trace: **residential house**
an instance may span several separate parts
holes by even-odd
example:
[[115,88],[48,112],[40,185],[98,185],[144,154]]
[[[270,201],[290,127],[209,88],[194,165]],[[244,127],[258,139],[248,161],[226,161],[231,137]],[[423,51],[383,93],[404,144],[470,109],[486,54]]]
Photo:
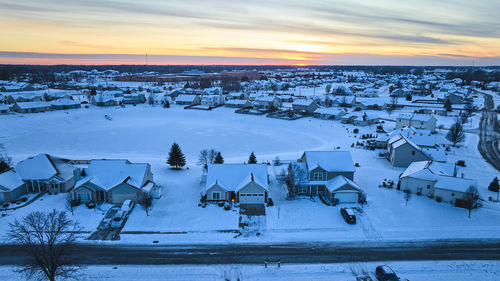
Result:
[[279,108],[280,104],[280,101],[278,97],[274,96],[263,96],[265,97],[260,97],[255,99],[254,104],[254,108],[263,111],[268,111]]
[[378,116],[371,114],[367,114],[365,111],[365,113],[361,113],[357,114],[357,113],[350,114],[356,117],[355,118],[351,120],[352,124],[356,126],[367,126],[375,124],[379,122],[380,118]]
[[203,94],[201,98],[201,105],[212,107],[222,105],[224,104],[224,96],[223,96],[220,94]]
[[457,175],[460,171],[457,166],[437,162],[428,160],[430,161],[420,161],[411,163],[411,164],[400,177],[400,189],[416,194],[430,197],[440,201],[447,202],[455,204],[457,199],[464,199],[465,194],[470,187],[472,186],[477,188],[477,181],[475,180],[464,178],[463,172],[459,178]]
[[91,97],[91,104],[98,106],[105,106],[103,107],[112,106],[118,106],[123,104],[124,98],[120,96],[116,96],[108,94],[95,94],[97,95]]
[[454,92],[449,93],[445,95],[445,101],[447,100],[452,104],[461,104],[463,101],[463,94],[458,91],[454,91]]
[[345,110],[338,108],[319,108],[314,111],[313,116],[317,118],[324,119],[339,120],[346,114]]
[[315,101],[311,100],[304,99],[300,99],[292,102],[292,108],[295,113],[297,113],[305,115],[312,115],[315,110],[319,108],[318,104]]
[[137,202],[145,195],[151,195],[156,188],[154,182],[150,164],[144,163],[132,163],[127,160],[117,160],[104,159],[100,160],[91,160],[89,166],[82,171],[82,177],[75,185],[73,192],[73,197],[83,202],[108,202],[114,204],[120,204],[127,200],[131,200]]
[[417,129],[422,129],[429,130],[432,132],[436,132],[436,123],[437,119],[431,115],[417,114],[399,114],[396,119],[396,125],[395,129],[400,129],[404,127],[413,127]]
[[0,114],[5,114],[9,112],[9,106],[5,104],[0,104]]
[[52,110],[51,105],[50,103],[46,102],[19,102],[14,104],[11,108],[11,110],[20,113],[35,113],[48,111]]
[[311,196],[318,195],[333,203],[357,203],[361,201],[364,193],[362,189],[353,181],[354,178],[355,168],[350,151],[306,151],[297,162],[292,162],[289,166],[289,181],[295,184],[292,192],[297,195],[307,195]]
[[53,193],[67,192],[71,190],[80,176],[80,169],[74,166],[71,160],[66,159],[46,154],[39,154],[37,155],[26,159],[20,162],[15,166],[15,170],[21,178],[26,184],[27,192],[32,193],[44,192]]
[[377,138],[375,143],[375,147],[380,148],[387,148],[387,142],[392,138],[400,134],[420,147],[429,148],[435,148],[437,144],[436,134],[432,134],[429,130],[416,129],[412,127],[406,127],[404,128],[398,129],[388,133],[384,134]]
[[11,202],[17,200],[18,198],[26,193],[26,184],[17,173],[13,170],[8,170],[0,174],[0,202]]
[[446,162],[446,156],[444,150],[435,149],[431,148],[422,148],[402,135],[398,134],[392,138],[387,142],[387,151],[388,149],[387,157],[393,166],[400,167],[407,167],[413,162],[419,161],[434,160],[440,162]]
[[212,164],[208,166],[208,171],[206,176],[204,193],[207,201],[215,201],[238,202],[241,204],[263,204],[267,202],[269,191],[269,181],[267,165],[263,164]]
[[250,108],[252,107],[252,103],[251,102],[247,100],[243,100],[235,99],[236,100],[232,100],[226,101],[224,105],[227,107],[236,108]]
[[72,109],[81,108],[81,102],[66,98],[60,98],[62,99],[57,99],[50,102],[51,109],[54,110],[61,110]]
[[175,99],[175,103],[179,105],[196,105],[201,103],[201,97],[198,95],[189,95],[181,94],[183,95],[178,95]]
[[144,93],[142,92],[139,92],[135,93],[123,94],[123,104],[138,104],[145,103],[146,101],[146,97]]

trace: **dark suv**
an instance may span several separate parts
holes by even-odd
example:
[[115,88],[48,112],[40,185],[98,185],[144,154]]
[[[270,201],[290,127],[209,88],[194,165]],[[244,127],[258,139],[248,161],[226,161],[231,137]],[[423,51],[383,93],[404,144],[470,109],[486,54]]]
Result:
[[341,208],[340,212],[345,221],[350,224],[355,224],[356,222],[356,217],[353,210],[350,208]]
[[389,266],[385,265],[381,265],[376,267],[375,274],[377,280],[382,281],[398,281],[400,280],[398,276],[396,274]]

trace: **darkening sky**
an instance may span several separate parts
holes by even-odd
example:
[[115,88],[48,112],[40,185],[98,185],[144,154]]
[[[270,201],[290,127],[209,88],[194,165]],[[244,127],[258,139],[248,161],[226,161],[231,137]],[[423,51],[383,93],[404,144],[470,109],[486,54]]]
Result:
[[0,0],[0,63],[57,64],[145,64],[148,53],[148,64],[339,64],[428,65],[500,65],[500,0],[415,0],[411,1],[365,0],[338,1],[334,0],[283,1],[273,0],[224,1],[220,0],[183,0],[177,1],[157,0]]

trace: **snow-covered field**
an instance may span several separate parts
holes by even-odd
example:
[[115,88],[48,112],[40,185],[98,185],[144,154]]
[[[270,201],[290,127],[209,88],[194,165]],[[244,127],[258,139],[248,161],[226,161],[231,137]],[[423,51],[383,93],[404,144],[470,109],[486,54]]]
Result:
[[[423,197],[413,196],[406,207],[402,192],[377,187],[386,179],[395,180],[404,169],[392,167],[388,161],[378,156],[378,151],[351,148],[351,144],[359,139],[352,132],[353,126],[340,124],[340,122],[305,118],[294,121],[288,121],[256,116],[235,114],[234,109],[218,108],[212,111],[186,110],[176,106],[168,109],[142,105],[123,108],[94,108],[21,115],[17,114],[0,116],[0,141],[16,162],[42,152],[74,159],[125,158],[135,162],[147,162],[151,164],[155,179],[164,188],[163,197],[155,202],[149,216],[139,207],[133,211],[123,230],[127,232],[146,232],[142,234],[121,234],[122,243],[151,243],[154,239],[164,243],[198,243],[316,241],[466,238],[498,238],[500,213],[500,205],[492,205],[473,211],[471,219],[467,219],[467,211]],[[234,233],[224,231],[238,229],[238,210],[225,211],[215,205],[199,208],[201,167],[196,165],[198,153],[203,148],[213,148],[222,152],[226,163],[240,163],[247,160],[250,152],[254,151],[259,161],[271,161],[277,156],[284,160],[296,159],[306,150],[330,150],[338,148],[351,151],[354,161],[360,164],[354,179],[367,193],[369,202],[359,217],[359,223],[353,226],[345,224],[339,213],[339,207],[327,207],[318,200],[314,203],[308,199],[285,201],[284,191],[274,180],[274,171],[270,165],[271,195],[277,205],[267,208],[263,234],[257,238],[234,238]],[[463,147],[452,149],[448,156],[450,164],[464,158],[467,163],[466,176],[478,180],[478,187],[484,198],[494,195],[487,190],[487,185],[498,172],[483,160],[477,150],[478,135],[468,134]],[[0,217],[0,236],[7,228],[8,222],[21,217],[32,210],[65,209],[64,195],[46,195],[26,208],[7,212],[7,217]],[[175,171],[169,169],[164,162],[173,141],[179,143],[187,158],[189,170]],[[76,208],[75,216],[89,232],[98,225],[108,205],[95,212],[82,206]],[[362,127],[359,134],[373,132],[374,128]],[[173,234],[164,232],[187,232],[184,234]],[[113,120],[106,120],[103,115],[109,115]]]
[[[375,267],[386,263],[382,262],[373,263],[306,264],[284,264],[279,268],[275,265],[271,265],[267,268],[262,265],[168,265],[156,266],[152,265],[130,266],[125,265],[89,266],[82,270],[82,280],[106,280],[110,281],[147,280],[228,280],[232,281],[241,280],[335,280],[343,281],[356,280],[356,276],[362,276],[366,273],[376,280],[374,275]],[[421,261],[417,262],[393,262],[387,263],[397,274],[402,280],[421,281],[439,280],[444,281],[468,281],[472,280],[497,281],[500,274],[500,263],[496,261]],[[0,279],[6,281],[20,280],[20,276],[13,272],[12,267],[2,266],[0,270]]]

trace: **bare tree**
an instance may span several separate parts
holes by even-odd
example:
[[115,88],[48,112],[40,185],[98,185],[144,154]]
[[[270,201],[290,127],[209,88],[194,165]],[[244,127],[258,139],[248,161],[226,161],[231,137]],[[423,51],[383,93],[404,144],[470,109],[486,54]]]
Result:
[[411,191],[409,189],[405,189],[404,191],[403,189],[404,194],[405,204],[405,206],[407,206],[409,201],[410,201],[411,197]]
[[70,220],[64,212],[54,210],[49,213],[37,211],[30,213],[21,220],[16,220],[9,224],[10,228],[8,232],[8,238],[17,244],[22,245],[24,250],[30,255],[30,260],[25,264],[21,266],[15,271],[24,275],[29,278],[36,278],[41,281],[46,278],[51,281],[61,278],[77,278],[81,267],[75,260],[70,258],[70,254],[75,251],[75,242],[78,234],[81,230],[77,222]]
[[204,165],[204,166],[208,165],[208,155],[209,153],[207,149],[203,149],[202,151],[201,149],[198,159],[198,164],[200,165]]
[[146,213],[147,216],[149,216],[149,208],[152,204],[152,200],[151,196],[147,193],[142,193],[140,198],[139,199],[138,203],[144,206]]
[[296,163],[292,163],[290,167],[289,168],[288,174],[289,180],[289,187],[288,185],[290,195],[293,196],[297,187],[305,183],[308,179],[308,175],[306,170],[302,167]]
[[1,173],[5,171],[10,170],[13,164],[12,162],[12,158],[8,156],[5,152],[5,148],[4,148],[3,144],[0,144],[0,173]]
[[470,186],[467,190],[464,195],[464,200],[466,204],[466,208],[468,209],[468,218],[470,218],[472,209],[476,208],[477,207],[477,203],[479,200],[479,192],[476,186]]
[[217,151],[213,149],[210,149],[208,152],[208,162],[211,164],[213,164],[217,155]]

